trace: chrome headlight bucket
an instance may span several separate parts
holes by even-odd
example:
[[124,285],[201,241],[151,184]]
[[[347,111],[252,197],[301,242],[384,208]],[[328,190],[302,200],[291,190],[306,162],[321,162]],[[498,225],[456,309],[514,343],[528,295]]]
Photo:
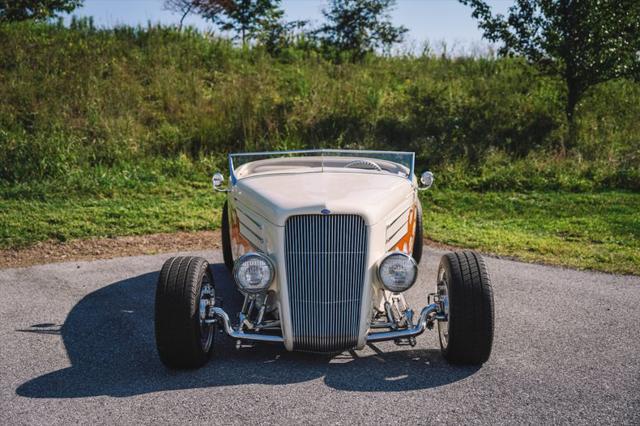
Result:
[[380,281],[387,290],[397,293],[406,291],[415,283],[418,273],[418,266],[412,256],[402,252],[396,251],[385,255],[379,263],[378,270],[378,277]]
[[233,276],[237,286],[242,291],[251,294],[261,293],[267,290],[274,278],[275,272],[274,266],[269,258],[263,254],[252,252],[243,255],[235,261],[233,272]]

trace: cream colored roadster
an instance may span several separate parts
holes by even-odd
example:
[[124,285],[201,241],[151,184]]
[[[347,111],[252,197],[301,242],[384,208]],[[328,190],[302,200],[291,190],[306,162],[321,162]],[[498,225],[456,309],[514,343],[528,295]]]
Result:
[[[494,306],[491,283],[482,257],[472,251],[445,254],[441,259],[433,292],[417,300],[405,300],[404,294],[417,280],[422,250],[422,210],[417,191],[431,187],[433,175],[426,171],[418,180],[414,173],[414,154],[405,152],[314,150],[281,152],[230,154],[229,159],[230,177],[228,187],[218,172],[213,177],[214,190],[228,194],[222,214],[222,236],[224,261],[244,299],[241,311],[232,317],[222,308],[216,295],[216,283],[206,260],[196,257],[177,257],[167,260],[160,273],[155,298],[155,333],[158,352],[164,364],[172,368],[193,368],[203,365],[213,353],[216,331],[220,330],[239,343],[264,342],[282,345],[289,351],[334,352],[361,348],[373,342],[388,341],[415,346],[415,338],[428,329],[437,328],[443,356],[451,363],[482,364],[489,358],[493,339]],[[410,304],[426,304],[419,312],[410,308]]]

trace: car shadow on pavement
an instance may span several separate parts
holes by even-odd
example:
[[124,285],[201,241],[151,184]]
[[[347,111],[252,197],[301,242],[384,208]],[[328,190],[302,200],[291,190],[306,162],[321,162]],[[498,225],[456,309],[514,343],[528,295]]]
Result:
[[[170,371],[161,364],[155,349],[153,318],[155,286],[158,272],[145,274],[108,285],[86,296],[72,308],[60,330],[71,366],[27,381],[17,388],[16,393],[21,396],[36,398],[69,398],[105,395],[121,397],[168,390],[253,384],[275,385],[297,383],[322,378],[327,386],[344,391],[400,391],[431,388],[448,384],[465,378],[477,371],[478,367],[454,367],[447,364],[441,356],[439,349],[410,349],[393,347],[393,351],[386,352],[374,347],[374,351],[348,352],[335,356],[288,352],[278,345],[264,344],[236,350],[234,341],[221,334],[216,336],[216,349],[211,361],[201,369],[186,371]],[[218,292],[225,300],[225,309],[236,313],[241,298],[233,289],[230,276],[222,263],[212,266]],[[41,325],[35,324],[34,331]]]

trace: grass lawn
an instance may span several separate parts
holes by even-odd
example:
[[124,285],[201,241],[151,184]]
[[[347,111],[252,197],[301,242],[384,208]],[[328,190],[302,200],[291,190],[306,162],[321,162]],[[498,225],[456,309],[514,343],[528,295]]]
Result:
[[[640,274],[640,193],[608,192],[581,194],[546,192],[540,193],[476,192],[433,189],[422,193],[425,216],[425,236],[432,240],[456,246],[472,248],[483,252],[512,256],[524,260],[621,273]],[[77,238],[139,235],[160,232],[205,230],[218,227],[223,196],[212,193],[207,178],[201,180],[168,180],[161,185],[119,190],[101,196],[57,195],[50,197],[0,197],[0,248],[18,248],[50,239],[64,241]]]
[[484,252],[512,256],[525,260],[626,274],[640,274],[640,193],[609,192],[581,194],[548,192],[538,193],[489,192],[483,193],[433,190],[424,195],[423,203],[425,214],[425,235],[432,240],[452,245],[472,248]]
[[32,197],[0,198],[0,248],[16,248],[28,246],[40,241],[51,240],[66,241],[71,239],[93,237],[108,237],[132,235],[142,235],[161,232],[211,230],[219,226],[221,208],[225,198],[214,194],[206,176],[201,179],[188,182],[180,179],[164,181],[157,185],[129,188],[118,188],[107,195],[71,195],[65,198],[60,194],[55,194],[50,198]]

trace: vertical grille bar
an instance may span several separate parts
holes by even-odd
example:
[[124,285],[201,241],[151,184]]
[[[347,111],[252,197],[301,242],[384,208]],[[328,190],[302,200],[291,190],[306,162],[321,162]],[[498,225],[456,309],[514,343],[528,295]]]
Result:
[[285,224],[285,251],[286,273],[293,333],[294,348],[299,350],[320,351],[332,351],[348,349],[357,344],[359,330],[362,290],[364,283],[366,251],[366,225],[362,217],[355,215],[300,215],[290,217]]

